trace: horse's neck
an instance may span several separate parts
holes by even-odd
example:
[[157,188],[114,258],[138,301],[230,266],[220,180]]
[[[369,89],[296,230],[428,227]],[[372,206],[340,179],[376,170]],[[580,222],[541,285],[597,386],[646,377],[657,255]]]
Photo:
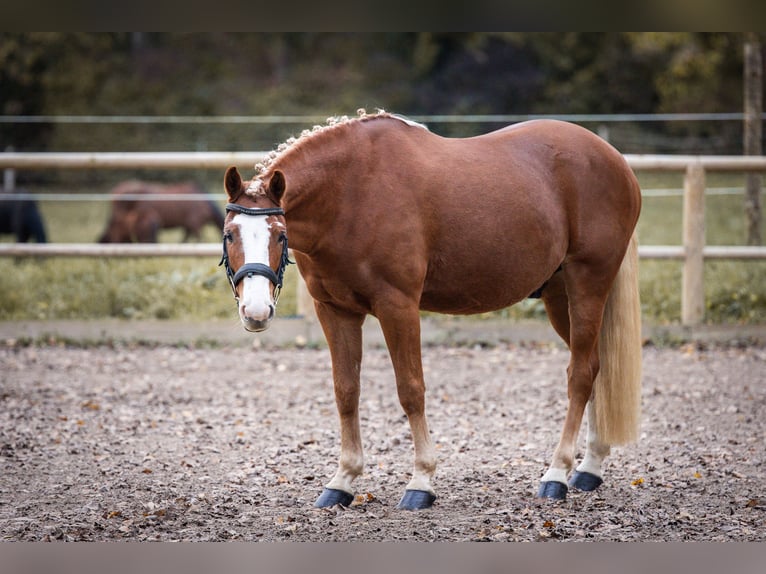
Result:
[[328,223],[336,219],[339,204],[343,201],[342,189],[346,184],[350,167],[353,146],[349,145],[342,148],[315,146],[302,150],[279,167],[285,173],[287,188],[281,204],[285,210],[291,247],[304,253],[310,253],[317,243]]

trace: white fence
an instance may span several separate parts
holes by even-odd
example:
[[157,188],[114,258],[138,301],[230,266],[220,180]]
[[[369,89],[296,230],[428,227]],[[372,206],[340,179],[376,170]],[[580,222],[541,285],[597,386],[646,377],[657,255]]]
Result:
[[[705,176],[707,171],[766,172],[766,156],[691,156],[635,155],[627,154],[626,159],[635,171],[684,171],[683,214],[683,246],[639,246],[639,256],[648,259],[683,259],[682,301],[682,324],[692,326],[701,323],[704,317],[704,259],[766,259],[766,247],[728,246],[705,246]],[[31,169],[60,168],[73,169],[223,168],[233,165],[249,168],[265,156],[267,152],[189,152],[167,153],[14,153],[0,153],[0,169]],[[134,244],[112,245],[90,244],[0,244],[0,256],[99,256],[103,257],[200,256],[210,257],[220,255],[220,244]],[[305,293],[299,292],[299,313],[311,313],[310,305],[303,304],[307,299]]]

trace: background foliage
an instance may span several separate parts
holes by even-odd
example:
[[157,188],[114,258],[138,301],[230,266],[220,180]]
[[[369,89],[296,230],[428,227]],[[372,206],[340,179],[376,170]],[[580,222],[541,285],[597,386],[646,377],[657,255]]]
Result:
[[[358,107],[381,108],[409,115],[456,114],[553,114],[737,112],[742,110],[742,33],[255,33],[251,34],[105,33],[0,33],[0,115],[248,116],[255,115],[353,115]],[[62,259],[13,261],[7,258],[0,261],[0,319],[102,317],[143,318],[179,318],[234,317],[230,294],[216,260],[110,260]],[[0,150],[12,145],[18,151],[99,151],[268,150],[308,126],[304,123],[241,125],[217,124],[124,124],[0,123]],[[624,153],[687,153],[740,154],[742,149],[742,122],[652,122],[609,124],[609,139]],[[757,322],[766,320],[766,263],[709,262],[706,266],[707,320]],[[200,179],[212,193],[220,194],[222,174],[216,171],[182,172],[163,170],[134,172],[53,170],[18,172],[18,184],[34,192],[105,192],[118,180],[134,177],[170,180],[186,178]],[[50,201],[40,203],[53,242],[93,242],[106,222],[108,204]],[[660,322],[679,320],[681,263],[650,261],[643,263],[641,285],[645,318]],[[642,244],[680,244],[681,201],[679,197],[647,198],[639,227]],[[707,244],[742,244],[744,235],[741,195],[709,198]],[[450,136],[474,135],[500,126],[489,124],[428,124],[433,131]],[[643,188],[681,187],[680,175],[640,174]],[[527,301],[504,313],[511,316],[540,317],[544,313],[539,303]],[[279,308],[282,315],[294,313],[293,267]],[[708,186],[743,186],[740,174],[718,181],[711,174]],[[203,241],[218,242],[218,233],[209,227]],[[180,234],[165,232],[161,241],[180,241]]]
[[[358,107],[381,108],[405,114],[514,114],[701,112],[734,112],[742,110],[742,33],[254,33],[250,34],[106,33],[0,33],[0,112],[4,115],[218,115],[353,114]],[[269,149],[286,138],[285,129],[189,126],[168,131],[167,126],[125,127],[116,132],[114,125],[86,129],[38,124],[36,126],[0,125],[0,144],[22,150],[183,149]],[[740,153],[741,123],[658,123],[623,127],[629,132],[619,144],[622,152],[679,151],[714,153]],[[486,132],[485,126],[437,125],[445,135]]]

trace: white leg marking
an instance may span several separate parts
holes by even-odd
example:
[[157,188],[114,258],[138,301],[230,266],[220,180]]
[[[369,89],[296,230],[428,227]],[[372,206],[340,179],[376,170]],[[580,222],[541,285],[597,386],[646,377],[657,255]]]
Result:
[[416,463],[412,477],[406,487],[407,490],[413,490],[426,491],[435,494],[431,484],[431,479],[435,471],[436,464],[435,459],[435,452],[433,447],[430,443],[421,447],[418,451],[421,455],[421,460]]
[[577,468],[577,472],[586,472],[601,478],[601,468],[603,461],[610,452],[610,446],[601,442],[596,431],[595,414],[593,400],[588,402],[587,408],[588,420],[588,428],[586,450],[583,460]]
[[540,481],[545,482],[559,482],[567,485],[567,471],[564,469],[554,468],[550,467]]
[[353,494],[354,492],[352,485],[354,479],[361,474],[363,467],[363,456],[358,458],[354,457],[354,461],[348,461],[346,457],[342,457],[335,475],[324,487],[330,489],[341,490]]
[[427,474],[423,472],[415,470],[412,478],[406,486],[406,490],[416,490],[430,492],[431,494],[435,494],[430,482],[431,477]]

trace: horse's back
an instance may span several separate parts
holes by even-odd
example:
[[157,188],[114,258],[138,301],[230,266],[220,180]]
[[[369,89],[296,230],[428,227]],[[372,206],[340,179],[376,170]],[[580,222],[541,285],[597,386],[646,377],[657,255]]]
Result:
[[411,143],[396,152],[400,177],[398,193],[406,199],[386,197],[387,204],[399,207],[385,224],[379,218],[374,225],[392,237],[398,237],[402,226],[422,235],[421,245],[415,246],[414,257],[423,256],[427,262],[421,304],[424,309],[457,313],[476,313],[506,306],[524,298],[543,284],[568,257],[608,261],[628,242],[640,210],[640,192],[635,177],[620,153],[592,132],[570,123],[536,119],[479,136],[460,139],[444,138],[421,130],[409,129]]
[[[167,193],[186,196],[183,200],[179,199],[162,202],[162,218],[167,227],[173,225],[183,227],[191,234],[198,235],[201,229],[208,223],[215,225],[218,229],[222,229],[225,216],[200,185],[194,182],[185,182],[167,187]],[[191,199],[190,196],[199,196],[199,199]]]
[[622,155],[607,142],[592,132],[576,124],[555,120],[540,119],[514,124],[489,133],[467,138],[445,138],[419,128],[406,128],[405,137],[394,135],[391,140],[381,145],[376,152],[385,156],[372,162],[373,169],[397,173],[413,183],[403,189],[435,198],[429,209],[443,205],[450,210],[451,196],[461,196],[462,201],[490,210],[512,198],[534,204],[553,195],[560,202],[567,195],[578,194],[581,199],[590,195],[602,202],[632,203],[641,197],[635,176]]
[[[221,227],[223,223],[223,215],[201,187],[194,182],[184,182],[173,184],[165,184],[135,180],[120,183],[112,190],[113,204],[115,212],[132,212],[131,217],[156,220],[158,225],[165,228],[181,227],[196,233],[208,222]],[[139,196],[158,196],[162,199],[144,200]],[[189,198],[196,195],[199,199]]]
[[544,120],[540,119],[515,124],[490,133],[459,141],[467,145],[474,145],[478,154],[484,154],[489,162],[501,162],[505,159],[514,171],[508,175],[511,182],[520,177],[533,177],[539,182],[570,190],[581,185],[583,194],[593,189],[594,179],[607,178],[605,185],[617,184],[626,187],[622,192],[635,195],[638,191],[637,186],[623,184],[636,182],[633,173],[621,153],[596,134],[578,125],[557,120]]
[[[444,173],[437,185],[429,187],[435,201],[427,202],[429,210],[449,212],[447,216],[455,232],[455,213],[460,213],[466,229],[479,227],[495,237],[506,236],[531,243],[559,244],[561,248],[594,234],[611,235],[616,240],[634,227],[640,210],[641,196],[638,182],[623,156],[607,142],[587,129],[570,123],[553,120],[534,120],[513,125],[475,138],[457,139],[437,138],[429,154],[438,156],[442,149]],[[627,245],[629,233],[622,240]]]
[[[290,223],[290,186],[321,194],[312,216],[328,221],[321,235],[304,244],[313,251],[310,257],[298,256],[300,266],[315,299],[345,303],[358,310],[370,311],[385,294],[399,293],[418,301],[423,310],[461,314],[485,312],[509,306],[538,289],[569,259],[590,260],[595,265],[618,266],[640,210],[640,192],[634,176],[621,155],[596,135],[573,124],[544,120],[522,123],[484,135],[467,138],[446,138],[393,118],[350,125],[315,138],[278,163],[286,171],[288,227]],[[301,164],[307,161],[340,165],[329,181],[319,184]],[[294,244],[301,254],[301,237]]]

